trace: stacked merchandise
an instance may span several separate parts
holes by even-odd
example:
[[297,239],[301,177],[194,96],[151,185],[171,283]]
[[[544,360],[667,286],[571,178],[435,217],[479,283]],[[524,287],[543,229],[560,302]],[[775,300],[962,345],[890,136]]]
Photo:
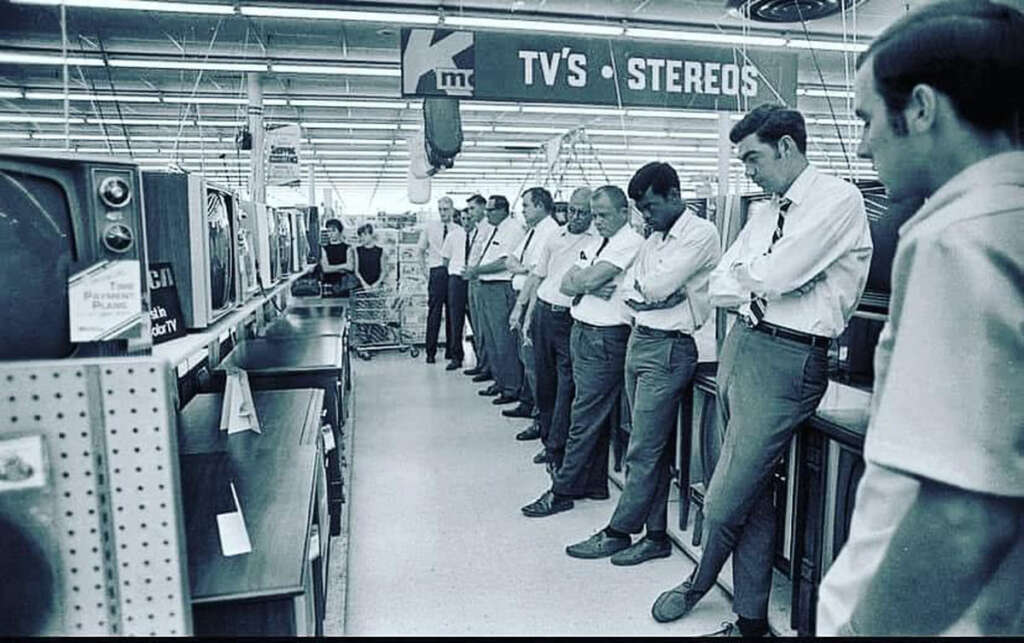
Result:
[[398,289],[405,302],[403,328],[408,334],[408,339],[411,343],[420,344],[425,342],[427,315],[427,276],[422,270],[417,249],[421,226],[415,225],[399,229],[399,280]]

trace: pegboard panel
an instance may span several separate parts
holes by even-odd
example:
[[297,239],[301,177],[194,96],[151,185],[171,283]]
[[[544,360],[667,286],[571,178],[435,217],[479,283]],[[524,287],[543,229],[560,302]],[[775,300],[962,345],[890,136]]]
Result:
[[128,635],[182,635],[190,632],[191,609],[188,598],[187,563],[180,505],[174,406],[170,392],[174,384],[167,368],[155,363],[135,363],[110,364],[100,367],[109,481],[112,530],[117,563],[122,633]]
[[15,508],[25,524],[53,512],[41,531],[48,540],[58,593],[52,609],[63,618],[52,620],[45,634],[94,635],[125,634],[189,634],[191,630],[182,513],[176,497],[178,485],[172,382],[166,365],[149,359],[101,359],[0,363],[0,457],[5,445],[22,436],[39,436],[44,446],[44,473],[53,494],[37,494],[41,500],[18,504],[18,497],[0,485],[0,503]]

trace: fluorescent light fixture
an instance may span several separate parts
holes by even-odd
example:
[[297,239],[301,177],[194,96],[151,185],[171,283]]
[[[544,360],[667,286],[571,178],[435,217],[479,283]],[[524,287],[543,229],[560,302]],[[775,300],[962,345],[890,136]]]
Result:
[[400,77],[402,71],[397,67],[383,67],[347,65],[315,65],[271,63],[269,71],[280,73],[343,75],[394,77]]
[[264,105],[271,106],[284,106],[288,105],[288,100],[286,99],[265,98],[263,101]]
[[817,88],[799,88],[796,94],[815,97],[854,98],[854,90],[823,89]]
[[585,129],[586,135],[601,136],[616,136],[639,137],[664,138],[669,135],[666,131],[660,130],[643,130],[621,129],[603,129],[599,128],[591,129]]
[[703,120],[718,120],[718,114],[709,112],[688,111],[683,109],[675,110],[630,109],[626,113],[631,117],[656,118],[673,118]]
[[264,17],[331,20],[429,25],[437,24],[438,16],[431,14],[379,12],[283,7],[272,7],[249,5],[242,5],[239,10],[242,15],[258,17]]
[[496,125],[492,130],[497,133],[527,133],[550,134],[563,134],[567,133],[568,129],[563,127],[561,128],[530,126],[512,126]]
[[812,124],[831,126],[837,125],[842,126],[852,126],[859,127],[864,124],[858,119],[837,119],[833,120],[832,118],[808,118],[807,121]]
[[500,104],[480,103],[464,102],[460,101],[460,111],[496,112],[516,112],[520,111],[520,106],[516,104]]
[[331,107],[354,108],[377,109],[397,109],[399,110],[408,108],[408,103],[404,101],[376,101],[368,100],[364,101],[356,100],[326,99],[292,99],[291,104],[297,107]]
[[155,1],[156,0],[11,0],[12,4],[41,5],[57,6],[62,4],[69,7],[81,7],[95,9],[109,9],[170,12],[188,13],[221,14],[225,15],[235,13],[232,5],[215,4]]
[[720,136],[716,133],[708,132],[669,132],[668,135],[671,138],[699,139],[710,140],[718,140]]
[[468,27],[569,33],[584,35],[615,36],[623,35],[623,27],[616,25],[602,25],[586,23],[493,18],[487,17],[453,16],[446,16],[444,20],[444,26]]
[[350,138],[312,138],[307,141],[312,145],[329,144],[373,145],[391,145],[396,142],[391,139],[372,139]]
[[[181,121],[173,119],[138,119],[130,118],[126,119],[89,117],[87,121],[91,124],[120,125],[139,126],[152,126],[157,127],[161,126],[174,127],[181,125]],[[194,122],[190,120],[186,120],[185,124],[190,126]]]
[[537,105],[524,105],[521,111],[524,113],[542,113],[561,114],[584,115],[607,116],[620,116],[625,115],[626,111],[621,109],[593,107],[557,106]]
[[408,156],[410,151],[402,149],[397,149],[393,150],[317,150],[312,154],[315,156],[380,156]]
[[[72,101],[120,102],[131,103],[159,103],[161,99],[157,96],[125,94],[121,95],[105,94],[73,93],[69,93],[68,98]],[[64,93],[60,92],[46,91],[25,91],[25,98],[29,100],[64,100]]]
[[200,120],[195,123],[200,127],[223,128],[236,128],[244,126],[246,123],[245,121],[231,120]]
[[0,132],[0,138],[5,139],[30,139],[30,134],[26,132]]
[[312,122],[303,122],[299,124],[304,128],[331,129],[373,130],[394,130],[398,129],[398,124],[394,123],[367,123],[357,122],[353,123],[337,122],[320,122],[314,121]]
[[536,149],[543,145],[543,142],[522,141],[500,140],[479,140],[475,142],[475,147],[516,147]]
[[23,92],[19,89],[0,89],[0,98],[10,99],[12,98],[19,99],[23,97]]
[[[62,133],[33,133],[31,138],[39,140],[63,140],[67,137]],[[76,134],[72,133],[70,136],[70,140],[98,140],[102,141],[107,139],[107,137],[100,135],[90,135]],[[111,139],[116,140],[122,138],[119,136],[112,136]]]
[[754,36],[739,34],[708,32],[678,31],[672,30],[631,27],[626,29],[625,35],[629,37],[649,39],[661,39],[682,41],[774,47],[786,46],[786,38],[774,37]]
[[[131,141],[139,141],[188,142],[210,142],[214,143],[222,141],[221,137],[209,137],[187,136],[175,137],[177,136],[145,135],[131,135]],[[101,139],[104,137],[98,137]]]
[[219,71],[254,72],[267,72],[267,63],[241,62],[181,60],[169,59],[145,59],[123,58],[109,58],[110,67],[127,68],[176,69]]
[[[54,116],[23,114],[0,114],[0,122],[27,123],[49,123],[64,124],[66,119],[62,116]],[[82,118],[76,117],[69,117],[66,122],[74,124],[80,124],[84,122]]]
[[836,41],[802,40],[804,39],[791,39],[786,42],[787,46],[793,48],[823,50],[859,53],[867,50],[869,45],[858,43],[847,43]]
[[[63,65],[65,59],[58,54],[36,54],[7,51],[2,51],[0,54],[0,63],[21,64]],[[68,65],[89,66],[103,66],[103,61],[99,58],[93,58],[78,56],[68,56],[66,60]]]
[[226,97],[196,96],[164,96],[163,100],[167,103],[186,104],[215,104],[244,105],[248,102],[246,98]]

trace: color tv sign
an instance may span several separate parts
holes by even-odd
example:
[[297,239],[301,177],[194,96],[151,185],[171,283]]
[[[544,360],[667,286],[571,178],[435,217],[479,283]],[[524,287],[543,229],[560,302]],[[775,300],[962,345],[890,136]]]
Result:
[[796,104],[797,57],[794,53],[760,50],[642,41],[424,29],[402,29],[402,96],[449,96],[497,100],[650,107],[730,110],[744,109],[762,102]]

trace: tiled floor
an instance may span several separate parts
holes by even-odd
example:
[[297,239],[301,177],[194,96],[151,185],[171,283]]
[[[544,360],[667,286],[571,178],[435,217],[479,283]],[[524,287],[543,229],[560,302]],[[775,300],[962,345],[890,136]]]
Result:
[[543,519],[526,519],[518,509],[540,495],[550,483],[541,466],[530,462],[539,442],[519,443],[512,437],[527,421],[504,419],[466,376],[444,370],[443,361],[431,366],[405,355],[383,353],[368,362],[353,360],[356,383],[354,444],[351,455],[353,480],[349,495],[352,510],[347,568],[339,555],[332,562],[332,584],[347,572],[347,610],[342,621],[339,604],[329,604],[328,633],[355,635],[605,635],[699,635],[713,631],[732,616],[726,596],[716,588],[687,619],[663,626],[650,617],[650,605],[660,592],[682,581],[693,565],[682,553],[633,568],[617,568],[605,560],[581,561],[564,554],[565,545],[587,537],[607,523],[619,490],[612,484],[610,501],[579,501],[574,510]]

